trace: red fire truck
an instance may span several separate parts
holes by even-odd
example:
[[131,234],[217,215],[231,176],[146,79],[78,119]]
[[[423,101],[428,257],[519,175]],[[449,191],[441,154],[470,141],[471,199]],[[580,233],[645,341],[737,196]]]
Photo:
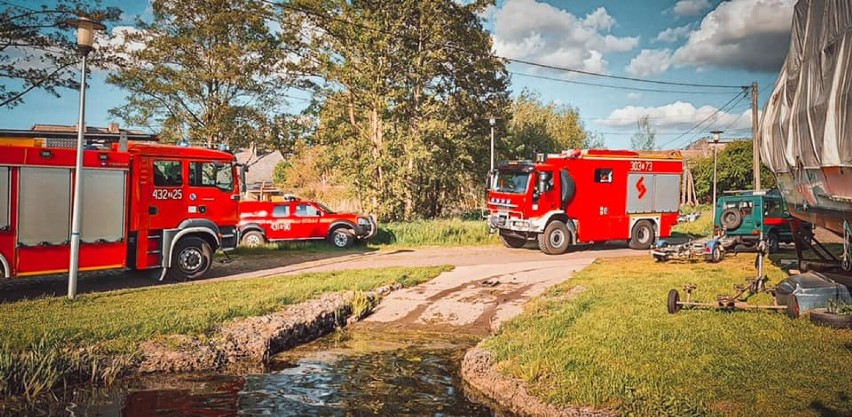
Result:
[[[162,268],[161,280],[166,275],[179,279],[194,279],[206,273],[212,264],[212,255],[217,249],[230,250],[237,246],[239,183],[234,156],[230,153],[206,149],[146,143],[125,142],[87,148],[84,152],[81,197],[81,241],[79,255],[79,271],[125,268],[135,270]],[[0,144],[0,275],[7,278],[62,273],[69,269],[72,193],[76,150],[69,148],[9,144]]]
[[520,248],[530,240],[536,240],[542,252],[549,254],[565,253],[572,244],[613,240],[627,240],[631,249],[649,249],[658,237],[668,237],[678,218],[682,160],[680,153],[637,152],[620,150],[572,150],[557,154],[537,155],[537,161],[515,161],[502,164],[489,176],[488,219],[492,232],[497,231],[506,247]]

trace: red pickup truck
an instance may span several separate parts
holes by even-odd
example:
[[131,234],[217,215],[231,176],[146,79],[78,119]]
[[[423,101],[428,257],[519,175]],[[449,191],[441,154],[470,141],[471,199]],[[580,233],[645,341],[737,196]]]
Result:
[[286,201],[275,202],[269,201],[244,201],[239,204],[240,218],[239,226],[242,246],[256,247],[269,242],[316,240],[327,239],[330,243],[339,248],[349,247],[357,240],[365,240],[377,235],[377,226],[375,220],[371,217],[348,213],[336,213],[318,202],[290,198]]

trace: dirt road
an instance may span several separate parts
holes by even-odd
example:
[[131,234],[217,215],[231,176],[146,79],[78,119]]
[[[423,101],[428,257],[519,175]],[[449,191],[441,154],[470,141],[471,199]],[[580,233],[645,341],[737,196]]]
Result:
[[[113,272],[96,274],[81,279],[79,289],[81,293],[157,285],[194,285],[209,282],[287,275],[311,272],[406,266],[410,267],[452,265],[456,268],[418,287],[397,291],[386,298],[366,322],[380,325],[414,327],[425,326],[430,328],[463,327],[474,333],[487,333],[494,330],[500,323],[520,313],[523,304],[530,298],[540,294],[550,287],[569,278],[575,272],[601,257],[647,256],[646,251],[636,251],[617,246],[584,246],[564,255],[550,256],[533,249],[511,249],[495,246],[457,247],[430,247],[390,250],[301,254],[275,252],[263,255],[235,257],[232,263],[214,266],[212,278],[185,283],[157,282],[153,273],[143,277]],[[41,296],[62,296],[65,290],[65,277],[48,277],[35,280],[3,283],[0,293],[6,302]]]

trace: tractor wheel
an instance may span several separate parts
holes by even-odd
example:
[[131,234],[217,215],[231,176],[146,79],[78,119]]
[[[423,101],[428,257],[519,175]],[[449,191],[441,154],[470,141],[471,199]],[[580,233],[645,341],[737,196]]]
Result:
[[210,245],[203,239],[193,236],[189,236],[179,240],[173,249],[172,254],[171,266],[168,272],[169,276],[178,280],[191,280],[196,279],[204,275],[210,268],[212,264],[212,251]]
[[647,220],[639,220],[632,229],[631,236],[628,245],[631,249],[647,249],[651,248],[655,240],[653,224]]
[[680,300],[679,297],[679,292],[675,289],[671,289],[668,295],[667,309],[669,314],[674,314],[680,311],[683,305],[678,304]]
[[769,253],[775,253],[779,251],[780,247],[780,240],[778,232],[772,229],[768,234],[766,241],[767,247]]
[[246,247],[252,248],[259,247],[265,244],[266,240],[260,232],[256,231],[251,231],[244,233],[241,239],[241,244]]
[[537,236],[539,247],[542,252],[546,254],[553,255],[565,253],[568,249],[571,239],[571,235],[566,225],[562,221],[554,220],[548,224],[543,232]]
[[354,237],[352,232],[350,229],[343,227],[336,229],[332,231],[329,237],[329,241],[336,247],[342,249],[350,247],[354,242]]
[[526,244],[527,240],[522,238],[514,237],[505,235],[501,233],[500,238],[504,246],[510,248],[521,248]]
[[800,310],[798,301],[795,295],[792,294],[788,296],[786,306],[786,313],[790,318],[795,319],[800,316]]
[[739,209],[731,207],[722,211],[720,215],[720,223],[723,228],[727,230],[735,230],[741,225],[743,220],[743,216]]

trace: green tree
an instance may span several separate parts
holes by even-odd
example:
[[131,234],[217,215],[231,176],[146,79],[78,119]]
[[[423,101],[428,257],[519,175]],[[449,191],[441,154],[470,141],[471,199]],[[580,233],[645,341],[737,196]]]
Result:
[[[754,185],[753,177],[752,144],[751,140],[737,140],[729,143],[717,155],[717,196],[726,191],[741,190],[752,190]],[[712,198],[713,176],[713,156],[694,158],[690,163],[695,182],[696,195],[700,202],[710,202]],[[776,187],[775,177],[765,166],[761,165],[761,185],[767,189]]]
[[656,146],[656,130],[651,126],[649,115],[643,115],[637,122],[637,131],[631,138],[631,148],[635,150],[646,151],[654,150]]
[[325,81],[317,108],[318,123],[312,143],[328,148],[327,164],[356,194],[363,207],[383,218],[402,219],[437,216],[459,209],[474,193],[481,192],[481,183],[489,166],[488,115],[506,119],[508,77],[502,62],[491,55],[491,36],[483,29],[479,16],[488,2],[478,1],[465,4],[450,0],[403,0],[391,2],[332,0],[304,0],[282,5],[286,25],[298,24],[315,28],[310,37],[312,56],[307,60],[316,64],[311,70]]
[[[4,2],[4,9],[0,11],[0,80],[0,107],[11,108],[23,103],[25,94],[39,89],[58,97],[62,88],[79,90],[79,85],[76,64],[81,60],[76,45],[76,30],[65,22],[69,19],[75,18],[80,15],[104,22],[117,21],[122,11],[115,7],[102,8],[99,1],[67,0],[56,0],[48,4],[24,6]],[[101,63],[99,54],[91,54],[90,65],[97,66]]]
[[501,143],[503,150],[500,156],[510,159],[532,159],[536,153],[552,153],[574,148],[588,148],[590,135],[585,131],[576,109],[567,105],[559,105],[552,103],[543,103],[539,95],[524,88],[511,105],[511,120],[508,125],[506,138]]
[[286,55],[299,45],[294,32],[274,29],[269,20],[274,16],[272,6],[261,0],[199,0],[193,1],[153,0],[153,19],[151,23],[137,22],[141,30],[125,33],[125,42],[113,51],[117,61],[117,71],[108,77],[107,81],[128,91],[127,104],[111,110],[112,114],[133,125],[147,126],[155,130],[164,129],[168,139],[177,140],[183,137],[201,141],[210,148],[222,142],[232,147],[245,146],[252,142],[262,144],[270,140],[270,120],[281,111],[282,93],[296,81],[289,70],[294,64]]

